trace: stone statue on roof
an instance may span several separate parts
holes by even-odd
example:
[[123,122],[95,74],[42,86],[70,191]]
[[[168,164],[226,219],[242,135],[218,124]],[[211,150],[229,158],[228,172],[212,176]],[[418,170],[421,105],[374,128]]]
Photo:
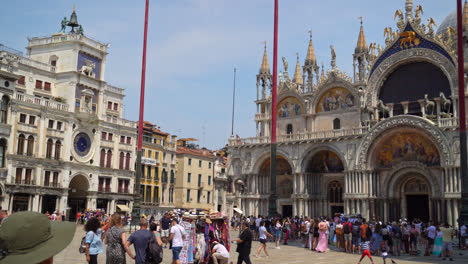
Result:
[[68,23],[68,21],[66,17],[65,16],[61,22],[61,30],[58,32],[64,32],[65,34],[66,27]]
[[82,25],[79,25],[78,32],[80,35],[84,35],[84,31]]
[[333,45],[330,45],[331,53],[331,65],[332,69],[335,69],[336,67],[336,53],[335,49]]
[[284,69],[284,72],[288,72],[288,62],[287,62],[285,57],[282,57]]

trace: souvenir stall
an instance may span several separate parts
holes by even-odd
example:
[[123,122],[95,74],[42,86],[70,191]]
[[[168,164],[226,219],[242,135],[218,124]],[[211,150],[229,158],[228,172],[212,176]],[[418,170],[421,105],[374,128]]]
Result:
[[230,251],[230,239],[228,221],[227,216],[223,213],[218,212],[211,210],[206,218],[204,215],[206,212],[200,213],[200,218],[197,225],[197,243],[195,255],[196,255],[195,263],[202,264],[208,264],[213,263],[211,258],[212,254],[212,242],[216,240],[221,244],[225,246],[228,251]]

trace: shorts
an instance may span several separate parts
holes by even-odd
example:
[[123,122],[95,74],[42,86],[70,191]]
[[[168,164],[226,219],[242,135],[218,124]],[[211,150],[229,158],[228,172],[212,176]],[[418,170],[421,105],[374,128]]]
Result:
[[275,231],[275,236],[276,238],[280,238],[281,236],[281,230],[277,231]]
[[351,241],[352,239],[352,234],[350,233],[348,234],[344,234],[343,237],[344,235],[344,240],[347,241]]
[[363,250],[361,257],[361,258],[365,258],[363,257],[367,256],[370,258],[371,258],[371,254],[369,250],[368,249],[364,249],[366,250]]
[[266,244],[266,241],[267,243],[266,239],[260,239],[260,243],[263,244],[267,245]]
[[319,233],[315,233],[314,231],[313,236],[314,238],[318,238],[319,237]]
[[428,240],[428,244],[429,246],[434,245],[435,240],[432,238],[428,237],[427,240]]
[[172,247],[173,259],[174,260],[179,260],[179,255],[182,249],[182,247]]
[[250,230],[255,231],[256,229],[255,225],[250,225]]
[[451,251],[453,250],[452,245],[452,243],[450,242],[443,242],[442,249],[442,251],[447,250]]
[[169,229],[163,229],[161,232],[161,237],[169,237]]
[[257,226],[256,225],[255,230],[258,234],[259,230],[259,227]]
[[361,238],[359,237],[352,236],[352,244],[355,245],[359,245],[361,242]]

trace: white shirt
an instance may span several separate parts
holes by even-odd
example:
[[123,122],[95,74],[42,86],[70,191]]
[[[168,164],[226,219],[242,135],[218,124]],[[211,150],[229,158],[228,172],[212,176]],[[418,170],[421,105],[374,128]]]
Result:
[[465,236],[466,234],[466,229],[467,229],[466,225],[462,225],[464,226],[461,226],[460,230],[460,234],[461,236]]
[[257,218],[255,221],[256,227],[259,227],[262,220],[261,218]]
[[212,248],[215,249],[217,253],[222,254],[220,255],[224,257],[225,258],[229,258],[230,256],[229,252],[227,250],[223,245],[218,243],[219,244],[217,244]]
[[185,233],[185,231],[183,227],[178,224],[177,224],[170,229],[170,233],[175,235],[174,236],[172,242],[172,247],[183,247],[183,238],[182,238]]
[[305,222],[305,223],[307,231],[306,233],[309,233],[310,226],[310,222],[308,221]]
[[419,233],[421,233],[421,223],[416,223],[418,224],[414,224],[416,229],[418,232]]
[[266,232],[266,228],[263,226],[262,225],[259,229],[259,239],[265,239],[266,241],[267,237]]
[[431,226],[427,228],[428,236],[429,238],[434,239],[435,239],[436,233],[436,229],[435,227],[431,225]]

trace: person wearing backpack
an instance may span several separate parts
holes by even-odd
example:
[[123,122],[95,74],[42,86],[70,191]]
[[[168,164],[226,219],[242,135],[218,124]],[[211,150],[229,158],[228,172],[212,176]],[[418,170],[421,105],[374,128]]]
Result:
[[146,264],[158,264],[162,262],[163,258],[163,250],[162,245],[163,243],[157,230],[158,225],[154,222],[150,225],[150,230],[154,235],[150,240],[147,247],[146,252]]
[[85,226],[85,230],[87,233],[84,242],[86,247],[85,249],[86,257],[86,261],[90,264],[98,264],[97,260],[98,254],[103,253],[103,244],[98,233],[97,232],[100,227],[100,221],[95,217],[91,217],[87,222]]
[[107,246],[106,253],[106,264],[126,264],[125,251],[132,259],[136,259],[129,248],[125,246],[127,241],[126,236],[125,230],[123,228],[121,215],[115,212],[110,218],[109,227],[105,237],[104,242]]
[[145,218],[141,218],[139,223],[140,229],[132,234],[128,239],[126,243],[126,247],[128,247],[132,244],[134,245],[135,253],[136,253],[135,260],[135,264],[145,264],[146,262],[146,250],[148,246],[148,244],[150,240],[154,235],[152,232],[147,229],[148,227],[148,223],[146,219]]
[[350,253],[351,253],[351,249],[352,235],[351,233],[352,225],[348,220],[348,218],[345,218],[344,221],[345,221],[343,225],[343,234],[345,242],[345,252]]
[[402,232],[400,227],[395,220],[392,224],[392,228],[393,254],[395,256],[400,256],[401,254],[401,250]]
[[361,250],[361,246],[360,248],[361,240],[361,233],[360,222],[356,222],[352,227],[351,231],[352,235],[352,252],[355,253],[357,247],[357,250],[360,254]]

